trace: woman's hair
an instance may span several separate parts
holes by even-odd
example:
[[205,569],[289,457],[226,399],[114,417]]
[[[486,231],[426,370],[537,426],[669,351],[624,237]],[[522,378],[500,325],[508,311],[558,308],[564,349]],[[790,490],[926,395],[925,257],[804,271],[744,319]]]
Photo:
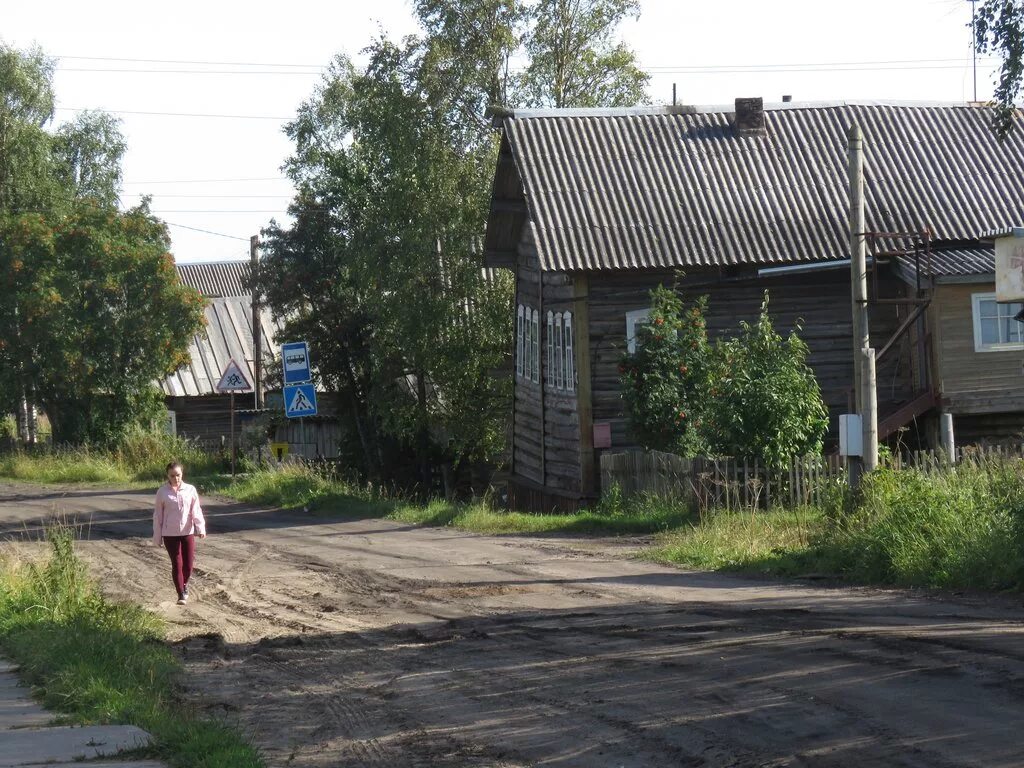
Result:
[[166,466],[165,470],[165,474],[170,472],[173,469],[177,468],[183,470],[183,467],[181,463],[176,461],[172,461]]

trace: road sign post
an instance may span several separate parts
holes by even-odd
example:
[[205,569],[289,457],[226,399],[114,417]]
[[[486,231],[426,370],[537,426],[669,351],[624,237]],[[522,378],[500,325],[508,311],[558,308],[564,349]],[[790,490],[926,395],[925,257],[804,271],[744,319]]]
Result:
[[282,366],[285,385],[306,383],[312,381],[311,369],[307,342],[294,342],[282,344]]
[[225,367],[220,380],[215,388],[222,393],[229,392],[230,430],[231,474],[235,477],[236,463],[235,417],[234,394],[240,391],[244,392],[252,390],[252,386],[243,370],[234,359],[230,359]]
[[284,378],[283,398],[286,418],[299,418],[302,457],[305,458],[305,430],[304,417],[317,415],[316,393],[312,378],[308,346],[306,342],[284,343],[281,348],[282,366]]

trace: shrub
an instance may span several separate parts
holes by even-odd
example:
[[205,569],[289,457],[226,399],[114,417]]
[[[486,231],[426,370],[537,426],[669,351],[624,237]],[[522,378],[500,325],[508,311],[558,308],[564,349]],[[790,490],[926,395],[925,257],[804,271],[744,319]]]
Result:
[[673,290],[660,286],[651,292],[652,306],[648,323],[637,329],[637,352],[623,356],[620,365],[622,395],[628,406],[630,428],[635,437],[644,447],[689,456],[704,452],[705,445],[700,426],[710,363],[710,353],[704,319],[706,300],[702,298],[687,308]]
[[794,331],[785,339],[775,330],[767,311],[768,295],[766,291],[757,324],[742,323],[739,337],[721,341],[716,345],[705,421],[702,425],[706,441],[716,455],[758,458],[772,466],[780,467],[792,457],[820,452],[828,423],[828,413],[813,372],[807,364],[808,348]]

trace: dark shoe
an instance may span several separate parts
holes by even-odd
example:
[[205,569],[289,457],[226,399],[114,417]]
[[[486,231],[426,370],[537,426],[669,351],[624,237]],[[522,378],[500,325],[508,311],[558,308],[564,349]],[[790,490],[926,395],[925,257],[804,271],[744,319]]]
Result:
[[177,600],[177,605],[186,605],[187,603],[187,595],[184,595]]
[[188,585],[186,584],[183,589],[183,597],[187,600],[189,596],[189,592]]

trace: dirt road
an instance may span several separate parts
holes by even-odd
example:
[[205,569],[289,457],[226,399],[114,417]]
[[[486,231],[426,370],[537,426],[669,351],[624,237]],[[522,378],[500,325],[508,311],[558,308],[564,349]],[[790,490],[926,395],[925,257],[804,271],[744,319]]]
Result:
[[73,514],[90,523],[82,550],[109,595],[140,602],[165,616],[188,671],[186,684],[199,706],[241,723],[266,751],[271,765],[384,767],[526,766],[637,767],[659,766],[913,766],[917,768],[1024,766],[1024,610],[1019,599],[959,598],[954,601],[901,593],[782,584],[673,570],[629,558],[629,541],[483,537],[444,529],[420,529],[374,519],[347,521],[208,501],[211,536],[200,544],[192,605],[176,607],[163,553],[148,545],[150,493],[54,490],[0,483],[0,539],[21,539],[49,514]]

